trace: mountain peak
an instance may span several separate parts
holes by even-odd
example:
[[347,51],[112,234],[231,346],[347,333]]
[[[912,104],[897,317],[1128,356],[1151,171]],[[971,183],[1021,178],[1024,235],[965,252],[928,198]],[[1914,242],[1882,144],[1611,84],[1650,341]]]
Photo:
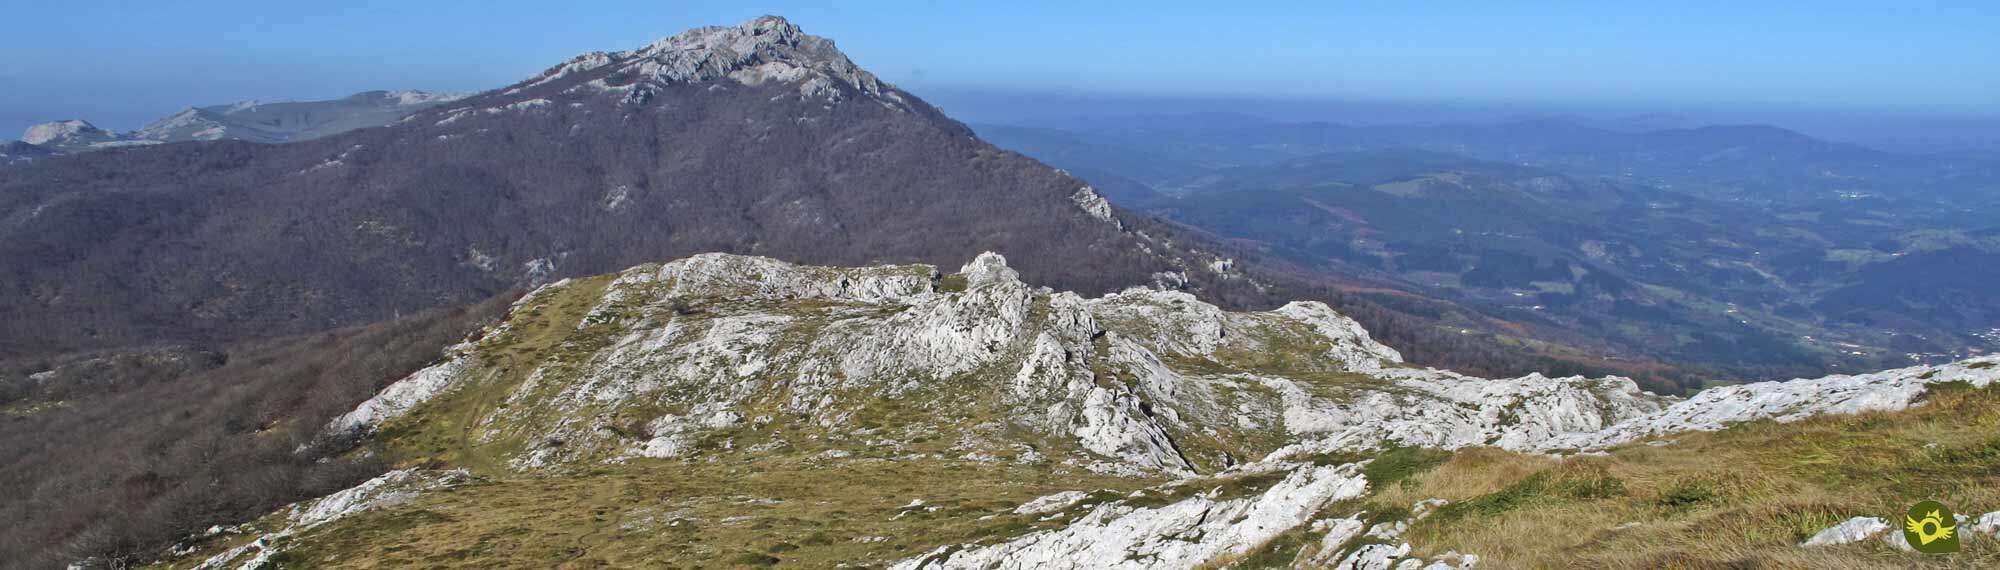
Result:
[[733,26],[711,26],[695,28],[656,41],[638,49],[616,53],[590,52],[570,59],[507,91],[508,95],[589,72],[597,78],[585,86],[598,90],[644,93],[666,85],[702,82],[728,78],[751,86],[771,81],[800,84],[800,94],[839,102],[844,96],[841,87],[889,101],[898,107],[906,105],[902,97],[842,54],[830,39],[807,34],[783,17],[767,15]]
[[960,273],[966,275],[970,284],[976,286],[991,284],[1020,284],[1019,273],[1009,267],[1004,256],[996,252],[988,251],[980,254],[961,268]]
[[105,132],[87,121],[79,119],[68,119],[37,124],[29,127],[22,136],[21,140],[28,143],[40,145],[59,140],[91,135]]

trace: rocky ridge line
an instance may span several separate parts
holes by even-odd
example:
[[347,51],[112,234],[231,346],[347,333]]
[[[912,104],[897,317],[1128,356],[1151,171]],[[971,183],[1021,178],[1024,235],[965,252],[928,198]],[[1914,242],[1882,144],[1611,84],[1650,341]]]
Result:
[[363,92],[339,99],[316,101],[267,103],[252,101],[188,108],[152,122],[133,132],[115,132],[99,128],[85,120],[69,119],[36,124],[26,129],[20,140],[48,150],[68,153],[189,141],[238,140],[266,143],[289,142],[326,136],[358,128],[391,124],[408,114],[463,98],[464,94],[405,90]]
[[[1071,524],[990,544],[947,546],[897,563],[897,568],[1098,568],[1189,567],[1251,551],[1281,534],[1303,528],[1315,537],[1311,560],[1343,567],[1467,568],[1478,562],[1473,554],[1411,560],[1399,528],[1362,528],[1366,513],[1342,512],[1341,502],[1367,494],[1366,460],[1326,462],[1390,445],[1450,449],[1485,445],[1526,452],[1587,452],[1676,431],[1713,429],[1752,420],[1794,421],[1818,414],[1897,410],[1918,404],[1930,384],[1955,381],[1982,388],[2000,377],[2000,357],[1855,375],[1724,387],[1683,400],[1642,392],[1628,379],[1526,376],[1494,381],[1408,365],[1358,325],[1318,303],[1297,303],[1262,313],[1228,313],[1180,292],[1134,289],[1093,299],[1024,285],[1002,257],[989,252],[949,274],[922,265],[849,268],[797,266],[765,258],[711,253],[607,276],[547,284],[517,302],[508,321],[451,350],[446,359],[395,384],[326,428],[329,433],[410,433],[432,409],[471,393],[496,389],[503,404],[475,416],[465,437],[516,472],[562,472],[581,465],[652,460],[705,461],[723,455],[757,456],[802,446],[833,462],[864,449],[899,449],[916,433],[958,441],[949,457],[908,452],[897,460],[952,459],[1042,464],[1129,475],[1166,474],[1178,480],[1145,493],[1180,497],[1164,504],[1139,496],[1091,502],[1081,490],[1030,500],[1016,511],[1075,515]],[[518,384],[495,383],[498,363],[527,335],[557,334],[552,357],[525,363]],[[916,424],[882,425],[873,404],[894,400],[925,410]],[[1275,483],[1246,495],[1223,494],[1220,483],[1252,476],[1276,477]],[[720,433],[739,439],[761,430],[770,436],[745,445],[712,444]],[[566,311],[579,313],[555,331],[538,320]],[[1280,439],[1275,448],[1248,444],[1261,436]]]

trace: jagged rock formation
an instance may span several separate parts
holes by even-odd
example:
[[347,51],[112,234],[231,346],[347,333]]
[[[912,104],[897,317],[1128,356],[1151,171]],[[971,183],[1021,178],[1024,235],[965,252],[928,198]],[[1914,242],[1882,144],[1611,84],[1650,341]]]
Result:
[[507,94],[562,80],[574,74],[609,70],[608,79],[599,79],[570,89],[616,93],[629,102],[644,102],[669,85],[702,82],[725,78],[750,87],[774,81],[796,86],[799,96],[838,103],[850,92],[875,98],[882,104],[905,110],[915,110],[898,91],[877,80],[874,75],[860,68],[835,48],[831,40],[805,34],[795,25],[777,16],[763,16],[734,27],[712,26],[693,29],[635,50],[614,53],[594,52],[578,56],[508,90]]
[[1919,402],[1932,384],[1959,382],[1982,388],[1995,380],[1994,364],[2000,357],[1990,356],[1936,366],[1920,366],[1869,373],[1717,387],[1699,393],[1660,412],[1625,421],[1602,431],[1568,434],[1553,438],[1547,445],[1551,448],[1594,449],[1675,431],[1709,431],[1721,429],[1730,424],[1767,419],[1790,423],[1816,414],[1903,410]]
[[[1229,313],[1179,292],[1134,289],[1094,298],[1026,286],[1000,256],[989,252],[949,274],[921,265],[838,268],[797,266],[765,258],[711,254],[544,286],[517,302],[510,318],[327,426],[328,435],[368,434],[398,457],[479,466],[497,475],[545,477],[648,462],[695,465],[721,460],[839,462],[864,454],[889,461],[1015,465],[1057,473],[1078,470],[1168,482],[1129,493],[1074,489],[1020,502],[1006,516],[1058,525],[966,544],[942,544],[893,564],[898,568],[1189,568],[1243,557],[1286,535],[1306,544],[1289,565],[1352,568],[1470,568],[1479,553],[1413,558],[1401,534],[1446,501],[1421,500],[1401,519],[1380,519],[1352,501],[1377,490],[1368,473],[1373,455],[1392,445],[1448,449],[1473,446],[1562,453],[1612,446],[1673,431],[1712,430],[1754,419],[1793,421],[1817,414],[1893,410],[1913,405],[1934,382],[1984,387],[2000,378],[2000,357],[1877,373],[1718,388],[1682,401],[1638,391],[1627,379],[1525,377],[1493,381],[1407,365],[1353,322],[1316,303],[1296,303],[1270,312]],[[1879,534],[1878,524],[1817,536],[1807,544],[1837,544]],[[937,512],[918,499],[898,514]],[[917,452],[920,441],[947,442],[941,451]],[[264,551],[237,545],[228,559]]]
[[[531,364],[518,384],[505,387],[507,407],[479,419],[475,441],[561,442],[506,451],[517,469],[595,460],[682,456],[701,432],[793,420],[824,430],[849,424],[866,411],[853,406],[888,399],[924,399],[917,404],[951,414],[959,404],[991,406],[993,416],[1078,445],[1077,461],[1102,469],[1136,468],[1177,474],[1212,473],[1255,458],[1282,459],[1392,445],[1451,449],[1479,445],[1526,451],[1593,450],[1674,431],[1706,431],[1762,418],[1790,422],[1817,414],[1900,410],[1916,403],[1932,383],[1963,382],[1981,388],[1995,379],[1991,358],[1865,374],[1719,387],[1683,401],[1642,392],[1629,379],[1527,376],[1498,381],[1403,365],[1397,352],[1374,341],[1357,324],[1316,302],[1294,303],[1267,313],[1229,313],[1182,292],[1134,289],[1093,299],[1027,286],[998,254],[985,253],[949,276],[922,265],[846,269],[797,266],[766,258],[712,254],[630,269],[612,278],[554,283],[521,299],[515,312],[539,312],[556,299],[590,303],[558,358]],[[333,422],[329,432],[372,431],[439,396],[492,376],[491,354],[522,340],[512,326],[502,326]],[[635,405],[676,411],[642,418],[650,438],[634,438],[617,427]],[[1004,453],[1008,441],[976,424],[966,451]],[[1251,441],[1286,441],[1283,446],[1244,445]],[[942,391],[947,384],[976,393]]]
[[266,103],[256,101],[188,108],[131,132],[120,133],[103,130],[83,120],[54,121],[29,127],[22,136],[23,141],[49,150],[76,152],[187,141],[237,140],[264,143],[275,143],[308,140],[362,128],[388,125],[414,112],[459,99],[466,95],[407,90],[403,91],[369,91],[334,100]]
[[[936,415],[908,430],[958,430],[963,454],[1019,459],[1048,458],[1103,472],[1212,473],[1268,455],[1282,458],[1390,444],[1450,448],[1476,444],[1540,450],[1556,435],[1600,430],[1660,409],[1665,399],[1639,391],[1630,380],[1540,377],[1493,381],[1402,365],[1398,353],[1374,341],[1357,324],[1318,303],[1295,303],[1267,313],[1230,313],[1180,292],[1135,289],[1095,299],[1030,287],[998,255],[987,252],[949,276],[923,265],[843,269],[796,266],[765,258],[712,254],[628,270],[610,280],[552,283],[521,300],[515,313],[546,311],[556,301],[589,304],[556,359],[503,365],[516,380],[497,374],[494,358],[525,335],[510,325],[456,349],[448,359],[397,384],[328,427],[331,432],[394,430],[405,414],[454,391],[497,392],[507,405],[481,413],[470,436],[516,469],[531,470],[591,461],[692,456],[704,435],[745,429],[836,437],[887,401],[901,401]],[[1019,451],[1021,432],[1039,434],[1034,453]]]

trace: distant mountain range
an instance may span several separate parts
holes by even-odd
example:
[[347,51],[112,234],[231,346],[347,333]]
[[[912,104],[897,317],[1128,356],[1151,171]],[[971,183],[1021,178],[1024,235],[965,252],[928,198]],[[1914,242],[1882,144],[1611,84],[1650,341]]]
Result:
[[1981,267],[2000,266],[1992,216],[2000,211],[2000,160],[1974,154],[1926,155],[1884,152],[1763,126],[1718,126],[1624,132],[1563,120],[1428,126],[1353,126],[1328,123],[1288,123],[1227,113],[1077,119],[1074,129],[979,125],[981,135],[1092,180],[1113,202],[1157,214],[1331,274],[1378,277],[1404,291],[1459,300],[1466,308],[1535,331],[1531,336],[1727,371],[1729,375],[1778,378],[1912,361],[1941,362],[1999,349],[2000,298],[1983,292]]
[[318,101],[261,103],[256,101],[190,108],[153,122],[136,131],[120,133],[101,129],[82,119],[61,120],[31,126],[21,136],[23,142],[63,152],[74,152],[185,141],[236,140],[264,143],[275,143],[308,140],[362,128],[388,125],[414,112],[459,99],[466,95],[417,91],[369,91],[338,99]]
[[1063,168],[1116,166],[1120,174],[1168,191],[1191,179],[1190,168],[1202,170],[1268,163],[1320,153],[1381,148],[1409,148],[1445,152],[1494,161],[1537,164],[1580,174],[1631,178],[1699,193],[1713,193],[1735,198],[1771,199],[1779,195],[1809,196],[1838,192],[1919,192],[1991,200],[1981,192],[2000,182],[2000,163],[1973,155],[1918,155],[1884,152],[1850,144],[1826,142],[1780,128],[1752,125],[1725,125],[1646,131],[1613,130],[1578,121],[1555,119],[1436,125],[1348,125],[1320,122],[1290,123],[1222,112],[1182,116],[1114,117],[1078,120],[1074,127],[979,125],[980,132],[1003,146],[1044,158]]

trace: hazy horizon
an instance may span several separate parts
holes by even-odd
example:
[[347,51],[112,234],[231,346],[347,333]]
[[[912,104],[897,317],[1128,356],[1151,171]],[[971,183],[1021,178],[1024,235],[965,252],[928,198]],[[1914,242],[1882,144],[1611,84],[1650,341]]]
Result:
[[95,3],[13,6],[19,25],[0,41],[15,58],[0,74],[0,138],[14,138],[33,123],[75,118],[122,132],[185,108],[238,102],[329,99],[369,90],[483,91],[517,81],[582,52],[626,50],[691,27],[735,24],[764,13],[782,15],[813,34],[832,38],[860,65],[972,122],[1014,115],[1009,99],[1074,103],[1073,115],[1181,109],[1237,111],[1278,119],[1395,122],[1486,121],[1528,116],[1570,116],[1598,120],[1655,114],[1694,124],[1765,123],[1841,141],[1882,144],[1948,127],[1965,148],[1992,148],[2000,133],[2000,72],[1990,73],[2000,43],[1977,29],[2000,11],[1984,5],[1884,9],[1829,5],[1790,9],[1744,6],[1514,8],[1452,3],[1401,6],[1247,7],[1220,14],[1186,6],[1150,6],[1143,11],[1104,6],[948,7],[916,3],[885,11],[777,3],[751,7],[701,1],[667,6],[620,2],[550,14],[524,5],[359,3],[311,10],[222,1],[190,6],[127,6]]

